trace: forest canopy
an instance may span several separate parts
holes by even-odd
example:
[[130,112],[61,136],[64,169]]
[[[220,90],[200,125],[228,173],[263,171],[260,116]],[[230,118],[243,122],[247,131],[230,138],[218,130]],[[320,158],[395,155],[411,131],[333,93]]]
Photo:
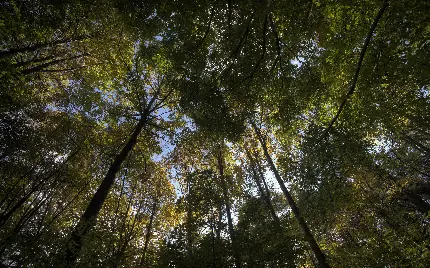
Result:
[[257,0],[195,1],[81,0],[17,0],[0,2],[0,267],[145,267],[150,268],[237,267],[430,267],[430,0]]

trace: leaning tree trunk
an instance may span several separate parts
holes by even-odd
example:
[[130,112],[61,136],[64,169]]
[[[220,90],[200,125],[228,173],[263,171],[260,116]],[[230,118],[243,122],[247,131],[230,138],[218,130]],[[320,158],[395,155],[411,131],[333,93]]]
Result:
[[77,155],[81,149],[80,148],[74,152],[69,156],[67,158],[58,168],[53,171],[46,177],[42,179],[35,185],[30,189],[28,193],[21,197],[12,208],[8,211],[7,210],[12,203],[9,203],[6,208],[4,212],[0,215],[0,228],[8,221],[10,217],[18,211],[28,200],[33,194],[37,191],[47,182],[57,174],[61,167],[68,163],[70,159],[71,159]]
[[226,209],[227,217],[228,224],[230,236],[232,243],[234,258],[235,260],[235,264],[236,268],[240,268],[241,267],[241,263],[238,249],[237,244],[234,228],[231,214],[231,210],[229,198],[228,191],[224,175],[224,160],[222,154],[221,148],[220,151],[218,158],[218,165],[220,176],[223,195]]
[[320,267],[324,268],[328,268],[330,267],[326,261],[324,253],[323,253],[312,234],[307,224],[301,214],[297,205],[284,183],[268,151],[266,143],[258,127],[252,121],[252,126],[256,134],[263,149],[264,154],[269,165],[271,169],[274,174],[277,181],[292,210],[294,215],[297,220],[306,240],[311,248],[317,259]]
[[45,43],[26,46],[27,47],[12,48],[8,50],[0,51],[0,58],[7,57],[11,57],[16,55],[16,54],[29,52],[33,52],[37,50],[42,49],[49,47],[67,43],[70,42],[78,41],[86,39],[90,37],[91,36],[84,35],[83,36],[79,36],[72,38],[67,38],[54,41]]
[[264,177],[261,176],[260,171],[258,174],[255,166],[255,162],[250,153],[248,149],[245,149],[250,162],[250,166],[253,174],[252,174],[256,183],[262,199],[263,199],[273,219],[275,227],[279,230],[281,230],[281,224],[280,220],[275,211],[270,199],[269,193],[267,187],[265,192],[265,190],[264,190],[260,180],[260,178],[264,181]]
[[137,139],[147,121],[149,110],[145,109],[130,138],[120,152],[114,159],[106,175],[98,189],[92,198],[84,213],[81,217],[77,225],[73,230],[71,235],[67,243],[62,256],[63,260],[60,261],[64,267],[72,267],[75,263],[83,244],[83,240],[87,233],[95,226],[97,219],[99,213],[115,180],[115,176],[120,169],[122,164],[134,147],[137,141]]

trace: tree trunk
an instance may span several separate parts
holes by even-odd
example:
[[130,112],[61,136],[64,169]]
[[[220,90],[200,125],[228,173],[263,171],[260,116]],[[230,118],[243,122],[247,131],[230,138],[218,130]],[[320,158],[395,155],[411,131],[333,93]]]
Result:
[[186,229],[186,236],[187,246],[186,244],[187,250],[187,254],[188,254],[190,258],[192,258],[193,244],[193,219],[192,212],[191,199],[193,194],[192,187],[191,176],[187,176],[187,189],[188,191],[186,199],[187,199],[187,208]]
[[14,65],[17,67],[21,67],[33,64],[42,62],[46,61],[50,60],[48,61],[54,60],[56,56],[52,55],[50,55],[50,56],[38,58],[35,58],[30,60],[18,62]]
[[222,221],[222,206],[221,201],[218,205],[217,209],[218,209],[218,216],[216,228],[216,235],[217,241],[220,241],[221,237]]
[[232,243],[233,253],[235,261],[235,264],[236,268],[240,268],[241,267],[241,263],[239,253],[237,246],[234,228],[231,214],[231,210],[229,198],[228,191],[224,175],[224,160],[222,154],[222,150],[220,147],[220,150],[218,158],[218,166],[220,175],[221,183],[226,210],[229,230],[230,236]]
[[[59,59],[44,63],[21,71],[22,74],[27,75],[38,72],[46,71],[50,71],[49,70],[45,70],[45,68],[70,60],[80,58],[87,56],[87,54],[80,54],[82,55],[71,56],[73,57]],[[70,70],[75,69],[77,68],[73,68],[69,69],[65,69],[68,70]]]
[[215,249],[215,216],[212,209],[212,215],[211,228],[211,232],[212,240],[211,238],[212,254],[212,261],[213,259],[212,267],[215,268],[217,263]]
[[264,186],[265,192],[265,193],[269,199],[270,201],[271,199],[271,197],[270,190],[266,182],[264,175],[262,171],[262,169],[259,163],[257,161],[256,163],[258,174],[259,174]]
[[[271,202],[270,197],[264,190],[261,184],[259,177],[259,175],[256,170],[255,165],[254,159],[252,157],[248,149],[245,149],[248,157],[250,161],[250,166],[252,170],[253,175],[262,199],[263,199],[273,219],[276,228],[279,230],[281,229],[281,224],[279,218],[276,213]],[[263,179],[265,178],[260,177]]]
[[361,67],[368,47],[377,25],[381,18],[384,12],[389,5],[388,0],[385,0],[382,6],[375,17],[370,29],[367,35],[360,53],[359,59],[357,63],[355,72],[352,80],[349,86],[349,89],[346,95],[342,101],[337,112],[330,122],[328,126],[321,136],[321,139],[325,137],[333,126],[339,117],[345,106],[347,101],[353,94],[355,90],[360,72]]
[[61,166],[65,165],[68,161],[79,153],[80,149],[80,148],[74,152],[62,163],[60,167],[59,167],[46,177],[40,180],[36,185],[32,187],[28,193],[21,197],[19,201],[7,212],[6,211],[12,203],[11,203],[7,206],[5,210],[0,216],[0,227],[2,227],[9,219],[13,214],[17,212],[20,207],[29,199],[31,195],[40,189],[43,185],[45,183],[53,177],[58,171]]
[[288,202],[294,215],[297,220],[306,240],[314,253],[319,263],[319,267],[326,268],[330,267],[326,261],[325,256],[313,236],[308,226],[302,216],[297,205],[294,200],[290,193],[286,187],[271,157],[268,152],[266,144],[258,127],[252,121],[252,126],[259,140],[264,152],[267,161],[271,169],[274,174],[276,179]]
[[145,202],[144,201],[140,202],[140,203],[133,218],[132,225],[130,229],[130,230],[123,231],[126,229],[125,224],[127,220],[127,216],[128,212],[129,211],[131,206],[131,202],[133,201],[133,194],[128,205],[126,212],[123,216],[123,225],[121,230],[121,234],[119,242],[121,242],[122,236],[122,232],[126,233],[125,234],[125,237],[124,242],[122,246],[118,246],[117,252],[114,255],[112,268],[121,267],[121,263],[124,259],[125,250],[126,251],[131,240],[135,238],[133,234],[136,223],[137,220],[140,215],[140,212]]
[[145,242],[143,251],[142,256],[140,262],[140,267],[146,267],[146,255],[148,248],[151,235],[152,231],[153,222],[155,215],[157,207],[157,201],[154,201],[150,218],[148,225],[147,230],[145,237]]
[[11,232],[1,243],[0,246],[0,256],[3,255],[3,254],[7,247],[7,245],[11,243],[15,239],[18,234],[29,220],[33,217],[46,200],[51,199],[55,192],[51,191],[49,195],[45,193],[41,200],[36,199],[31,202],[32,203],[28,205],[28,207],[20,217],[20,218]]
[[32,45],[24,47],[18,48],[12,48],[8,50],[2,51],[0,53],[0,58],[5,57],[10,57],[15,55],[19,53],[31,52],[44,48],[51,46],[53,46],[63,44],[70,42],[83,40],[87,38],[89,38],[89,36],[85,35],[84,36],[80,36],[73,38],[68,38],[54,41],[40,44]]
[[120,152],[114,159],[106,175],[98,189],[92,198],[84,213],[76,226],[73,230],[64,250],[63,256],[61,256],[64,260],[62,263],[63,267],[71,267],[74,265],[79,254],[83,243],[83,240],[87,233],[95,226],[97,219],[99,213],[115,180],[115,175],[120,169],[122,164],[136,144],[138,137],[146,123],[148,116],[149,110],[145,109],[144,113],[143,113],[130,138]]
[[[12,193],[20,182],[25,178],[32,173],[37,166],[38,165],[34,165],[32,168],[18,179],[16,181],[12,186],[11,188],[7,190],[2,199],[0,202],[0,207],[6,202],[8,198]],[[13,199],[15,199],[13,198],[17,196],[16,195],[12,198]],[[19,189],[18,194],[20,191]]]

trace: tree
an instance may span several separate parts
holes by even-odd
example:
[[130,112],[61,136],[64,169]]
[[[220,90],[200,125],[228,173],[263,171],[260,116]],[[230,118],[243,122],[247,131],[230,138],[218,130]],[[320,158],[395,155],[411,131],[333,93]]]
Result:
[[2,3],[0,11],[0,197],[0,267],[325,267],[427,267],[430,262],[428,224],[430,206],[429,167],[430,138],[429,130],[429,4],[425,1],[323,1],[176,1],[167,3],[116,0],[86,1],[15,0]]

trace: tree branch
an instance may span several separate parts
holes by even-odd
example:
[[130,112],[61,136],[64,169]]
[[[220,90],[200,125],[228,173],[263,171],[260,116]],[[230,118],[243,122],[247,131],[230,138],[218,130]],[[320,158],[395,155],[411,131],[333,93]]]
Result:
[[385,0],[383,5],[380,9],[376,16],[364,42],[357,65],[355,73],[350,85],[349,90],[343,100],[336,114],[330,122],[328,126],[324,132],[321,138],[324,138],[330,130],[339,117],[349,97],[353,94],[356,87],[357,82],[360,71],[365,54],[375,29],[384,12],[389,5],[387,0]]

